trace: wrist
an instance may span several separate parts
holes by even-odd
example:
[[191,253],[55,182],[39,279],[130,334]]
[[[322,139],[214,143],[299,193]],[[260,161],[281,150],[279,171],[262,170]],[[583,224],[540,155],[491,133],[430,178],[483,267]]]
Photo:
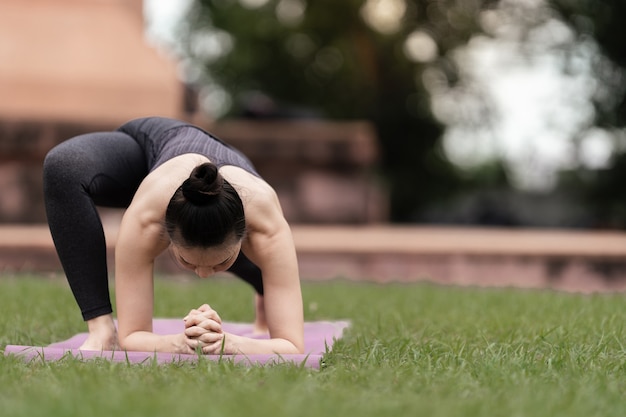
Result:
[[170,339],[167,344],[171,347],[171,351],[175,353],[186,354],[193,354],[194,350],[188,345],[188,337],[183,333],[171,335]]
[[242,341],[245,339],[241,336],[229,333],[224,333],[223,346],[223,353],[229,355],[242,354]]

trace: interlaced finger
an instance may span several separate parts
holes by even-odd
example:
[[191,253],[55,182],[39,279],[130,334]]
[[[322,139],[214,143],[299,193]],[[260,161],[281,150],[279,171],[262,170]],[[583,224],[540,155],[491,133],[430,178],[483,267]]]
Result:
[[219,315],[215,310],[210,309],[205,311],[195,310],[191,310],[189,314],[183,318],[186,325],[188,327],[197,323],[199,319],[197,317],[201,316],[202,317],[213,320],[218,323],[223,323]]

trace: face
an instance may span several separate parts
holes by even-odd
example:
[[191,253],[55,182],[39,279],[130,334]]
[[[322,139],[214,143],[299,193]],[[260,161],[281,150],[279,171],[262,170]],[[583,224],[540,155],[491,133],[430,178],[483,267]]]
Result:
[[206,278],[214,274],[228,270],[236,260],[241,248],[241,241],[233,244],[224,244],[219,246],[208,248],[187,248],[172,244],[171,249],[172,253],[179,264],[184,268],[193,271],[201,278]]

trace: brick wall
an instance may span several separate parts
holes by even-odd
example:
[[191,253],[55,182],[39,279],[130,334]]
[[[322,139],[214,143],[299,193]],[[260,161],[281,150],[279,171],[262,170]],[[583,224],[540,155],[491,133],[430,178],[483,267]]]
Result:
[[[347,123],[319,121],[296,122],[292,121],[255,122],[245,121],[230,121],[204,127],[238,148],[248,155],[261,174],[277,191],[287,218],[290,222],[307,223],[369,223],[386,221],[388,209],[386,193],[375,173],[377,157],[376,138],[370,126],[362,122]],[[36,223],[45,221],[42,191],[42,166],[45,155],[55,145],[76,135],[93,131],[113,129],[117,126],[21,120],[23,121],[0,121],[0,222]]]

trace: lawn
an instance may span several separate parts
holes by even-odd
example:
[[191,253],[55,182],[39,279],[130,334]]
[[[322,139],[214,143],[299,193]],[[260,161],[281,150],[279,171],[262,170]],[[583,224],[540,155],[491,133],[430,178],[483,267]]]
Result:
[[[226,362],[173,363],[168,365],[113,363],[102,360],[82,362],[70,358],[55,362],[25,363],[14,357],[0,356],[0,416],[166,416],[443,416],[622,417],[626,415],[626,345],[624,295],[581,295],[542,291],[442,287],[427,284],[381,285],[337,281],[322,283],[303,283],[306,320],[349,319],[353,325],[327,356],[320,371],[289,365],[250,368]],[[7,344],[46,344],[85,330],[66,283],[60,279],[20,275],[0,279],[0,350]],[[236,280],[193,280],[184,282],[161,278],[156,282],[156,315],[163,317],[181,317],[192,307],[208,301],[227,321],[252,321],[252,292]]]

